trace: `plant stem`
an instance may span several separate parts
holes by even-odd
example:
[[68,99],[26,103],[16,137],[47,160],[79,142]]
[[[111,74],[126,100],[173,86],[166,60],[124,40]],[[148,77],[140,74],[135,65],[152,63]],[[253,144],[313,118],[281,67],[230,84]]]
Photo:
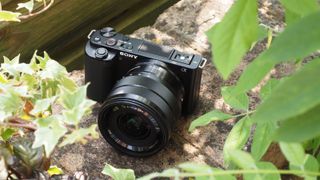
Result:
[[[290,174],[301,175],[320,176],[320,172],[307,171],[293,170],[274,170],[263,169],[259,170],[232,170],[218,171],[211,173],[181,173],[176,176],[183,178],[188,177],[208,176],[217,176],[230,175],[249,174],[279,174],[288,175]],[[174,177],[171,175],[163,175],[159,174],[156,176],[155,174],[155,177]]]
[[19,16],[19,19],[26,19],[31,17],[34,16],[38,15],[44,12],[51,7],[54,2],[54,0],[51,0],[49,4],[46,6],[44,6],[44,8],[37,12],[33,13],[27,15]]

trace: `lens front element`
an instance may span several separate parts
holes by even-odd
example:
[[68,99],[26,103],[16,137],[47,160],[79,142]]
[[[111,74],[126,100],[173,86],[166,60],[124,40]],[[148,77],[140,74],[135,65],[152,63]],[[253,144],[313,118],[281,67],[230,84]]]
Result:
[[138,115],[134,114],[126,114],[119,118],[118,123],[119,128],[124,134],[130,138],[137,139],[143,139],[148,136],[148,135],[150,132],[150,125],[148,125],[148,124],[145,119],[144,119]]

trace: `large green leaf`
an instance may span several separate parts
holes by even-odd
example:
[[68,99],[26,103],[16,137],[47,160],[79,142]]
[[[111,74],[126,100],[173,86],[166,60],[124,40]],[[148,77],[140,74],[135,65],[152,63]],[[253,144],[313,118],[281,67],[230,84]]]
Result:
[[272,94],[273,91],[275,87],[279,84],[280,80],[272,78],[273,79],[271,79],[261,88],[260,92],[260,96],[262,100],[266,99],[270,94]]
[[280,0],[281,4],[285,7],[286,15],[286,23],[289,24],[290,24],[298,20],[303,17],[319,10],[319,7],[318,0],[303,0],[305,1],[297,0]]
[[250,120],[249,117],[245,117],[238,121],[232,129],[227,138],[225,142],[223,150],[224,158],[226,165],[228,165],[230,164],[230,160],[229,151],[242,149],[249,137],[251,129],[251,123],[248,121]]
[[272,137],[271,136],[274,131],[276,126],[275,127],[274,123],[258,123],[255,130],[251,147],[251,151],[253,158],[257,161],[261,159],[268,149],[272,141]]
[[190,132],[194,130],[196,128],[200,126],[204,126],[210,123],[211,122],[215,121],[228,119],[232,118],[232,116],[228,114],[226,114],[218,110],[213,110],[201,116],[193,121],[192,122],[189,128],[189,130]]
[[118,169],[108,164],[106,164],[102,172],[104,174],[111,177],[114,180],[135,180],[135,175],[133,170],[129,169]]
[[299,71],[290,77],[283,81],[276,87],[271,95],[257,108],[256,113],[251,117],[255,121],[261,123],[261,122],[276,121],[284,120],[304,113],[311,109],[320,104],[320,78],[314,78],[316,77],[320,77],[320,60],[317,59],[307,64]]
[[212,43],[214,60],[213,61],[219,71],[224,79],[228,78],[230,74],[236,67],[240,62],[246,51],[250,49],[252,43],[256,41],[258,37],[258,30],[257,7],[257,1],[247,0],[237,0],[232,6],[230,10],[226,14],[221,22],[215,27],[209,30],[207,33],[209,40]]
[[290,163],[291,164],[296,165],[298,166],[304,164],[305,152],[302,145],[298,143],[292,143],[280,142],[279,144],[282,152],[286,158]]
[[272,68],[276,64],[286,61],[300,59],[305,57],[319,49],[320,49],[320,11],[303,18],[298,22],[288,26],[274,41],[268,50],[259,55],[252,63],[248,65],[244,72],[241,76],[238,82],[236,87],[233,91],[234,94],[237,94],[245,92],[256,86]]
[[318,125],[320,121],[320,117],[319,115],[320,109],[320,105],[319,105],[314,108],[301,115],[291,118],[281,123],[279,128],[277,129],[275,133],[274,138],[279,141],[296,142],[301,142],[320,136],[320,125]]
[[247,180],[265,180],[263,179],[270,180],[280,180],[280,174],[278,173],[266,174],[268,173],[259,173],[259,170],[272,170],[277,171],[277,169],[272,163],[266,162],[256,162],[250,154],[246,152],[239,150],[233,150],[231,151],[230,152],[230,157],[232,161],[233,162],[239,167],[242,169],[248,170],[250,169],[258,171],[256,172],[258,173],[250,174],[244,174],[244,179]]
[[221,89],[221,93],[223,97],[224,101],[232,107],[236,109],[239,109],[247,111],[249,107],[249,99],[246,93],[236,94],[238,95],[232,94],[232,89],[235,87],[230,86],[228,87],[222,87]]

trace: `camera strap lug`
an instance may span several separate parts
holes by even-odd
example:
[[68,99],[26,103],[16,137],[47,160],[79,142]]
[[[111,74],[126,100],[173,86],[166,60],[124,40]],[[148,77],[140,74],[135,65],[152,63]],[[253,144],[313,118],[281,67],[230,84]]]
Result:
[[89,39],[91,39],[91,35],[97,30],[91,30],[87,37]]
[[201,68],[201,69],[206,65],[207,61],[207,59],[206,58],[202,58],[202,61],[200,65],[199,64],[199,68]]

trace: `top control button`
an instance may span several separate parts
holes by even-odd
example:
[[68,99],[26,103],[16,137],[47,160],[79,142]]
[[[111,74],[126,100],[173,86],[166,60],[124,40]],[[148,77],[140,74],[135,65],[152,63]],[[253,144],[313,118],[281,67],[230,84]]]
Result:
[[182,53],[176,51],[173,55],[171,59],[174,61],[180,62],[186,64],[190,64],[191,61],[193,57],[193,55],[186,54]]
[[125,36],[123,36],[122,40],[125,41],[129,41],[129,37]]
[[110,46],[112,46],[116,44],[117,42],[117,40],[113,38],[109,38],[108,40],[107,38],[106,44]]
[[108,50],[105,48],[100,48],[96,49],[96,50],[95,54],[96,58],[101,58],[99,59],[105,58],[108,54]]
[[105,27],[107,28],[102,28],[104,29],[100,30],[102,36],[109,38],[110,37],[114,36],[116,33],[114,29],[110,27]]

